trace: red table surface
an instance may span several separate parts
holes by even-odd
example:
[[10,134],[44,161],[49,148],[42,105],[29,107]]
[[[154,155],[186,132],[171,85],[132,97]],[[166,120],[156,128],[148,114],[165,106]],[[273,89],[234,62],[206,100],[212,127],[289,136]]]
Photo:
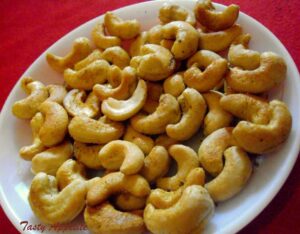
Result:
[[[63,36],[73,29],[85,22],[108,11],[127,5],[133,4],[140,1],[134,0],[85,0],[81,1],[77,0],[45,0],[41,1],[33,0],[0,0],[0,83],[0,109],[1,109],[9,93],[17,81],[23,73],[36,58],[45,50]],[[262,1],[258,0],[249,1],[241,0],[216,0],[216,2],[226,4],[235,3],[239,5],[242,11],[258,20],[273,32],[282,42],[286,47],[295,61],[298,68],[300,67],[300,58],[298,54],[300,51],[300,1],[296,0],[283,1],[279,0],[266,0]],[[241,234],[250,233],[300,233],[300,181],[297,177],[300,172],[300,161],[298,160],[288,179],[278,194],[262,213],[258,216],[240,232]],[[1,208],[0,211],[0,233],[8,233],[13,234],[18,232],[9,221]],[[287,77],[292,80],[295,77]]]

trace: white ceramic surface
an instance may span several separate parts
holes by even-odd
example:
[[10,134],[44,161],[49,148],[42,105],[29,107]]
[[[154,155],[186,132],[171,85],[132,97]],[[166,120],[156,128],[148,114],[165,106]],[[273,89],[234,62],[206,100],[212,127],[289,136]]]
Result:
[[[234,198],[217,206],[216,212],[208,226],[205,233],[235,233],[247,224],[265,208],[282,186],[289,174],[296,160],[299,151],[300,133],[299,121],[294,121],[290,137],[276,152],[261,158],[259,167],[255,168],[252,178],[244,190]],[[26,96],[22,91],[18,82],[9,96],[2,110],[0,118],[0,157],[1,161],[0,170],[0,193],[1,205],[9,218],[20,232],[27,233],[41,233],[37,231],[23,231],[24,226],[19,223],[25,220],[32,224],[40,224],[39,220],[34,217],[27,200],[29,186],[33,176],[30,171],[30,163],[21,159],[18,154],[19,148],[31,143],[31,133],[28,121],[16,119],[11,113],[11,106],[15,101]],[[282,98],[288,105],[294,120],[300,119],[300,78],[296,67],[290,55],[277,38],[267,29],[255,20],[241,12],[238,21],[243,27],[245,31],[252,35],[250,47],[259,51],[272,51],[281,55],[285,60],[288,66],[287,80],[281,87],[272,92],[272,97]],[[136,18],[143,24],[143,30],[159,22],[157,16],[158,10],[164,1],[152,1],[130,6],[116,10],[116,14],[125,19]],[[100,16],[84,24],[63,37],[47,50],[59,55],[63,55],[68,52],[74,39],[81,36],[90,37],[90,32],[95,23],[100,21],[104,18]],[[45,54],[42,54],[28,69],[23,76],[28,75],[47,84],[54,83],[62,83],[62,76],[50,69],[45,60]],[[195,3],[194,1],[178,1],[172,1],[192,9]],[[72,224],[83,223],[83,218],[79,217]],[[69,231],[63,233],[89,233],[81,231]],[[192,142],[197,149],[199,144],[197,139]],[[46,230],[42,233],[55,233],[52,231]],[[217,5],[217,9],[223,9],[222,5]]]

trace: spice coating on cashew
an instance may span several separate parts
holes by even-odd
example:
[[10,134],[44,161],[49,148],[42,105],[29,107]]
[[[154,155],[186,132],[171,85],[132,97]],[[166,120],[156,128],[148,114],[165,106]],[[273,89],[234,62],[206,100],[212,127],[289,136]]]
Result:
[[185,88],[185,84],[183,78],[183,72],[179,72],[169,77],[165,80],[163,84],[163,88],[165,93],[168,93],[174,96],[174,97],[178,97],[184,90]]
[[57,104],[62,104],[65,97],[67,93],[66,89],[65,87],[61,85],[57,85],[51,84],[46,87],[48,91],[49,95],[49,97],[44,101],[51,101],[59,103]]
[[111,36],[105,35],[104,23],[100,23],[96,24],[91,33],[92,38],[97,48],[104,49],[115,46],[120,46],[121,44],[121,39],[115,36]]
[[179,143],[180,142],[176,140],[172,138],[171,139],[168,135],[164,134],[162,134],[158,136],[155,140],[155,145],[160,146],[162,146],[166,148],[167,149],[169,149],[170,146],[174,145]]
[[158,106],[160,97],[163,93],[163,89],[160,84],[152,82],[147,82],[147,98],[142,110],[150,114],[154,112]]
[[136,197],[130,194],[128,194],[124,193],[117,196],[115,200],[115,204],[117,207],[118,208],[123,211],[132,211],[137,210],[144,209],[144,208],[146,204],[146,197]]
[[95,61],[98,60],[102,59],[102,53],[99,49],[95,49],[95,50],[85,58],[82,60],[81,60],[74,65],[74,70],[76,70],[77,71],[82,69],[90,64]]
[[104,50],[101,56],[102,58],[110,63],[115,65],[122,69],[129,65],[130,61],[130,57],[126,51],[122,48],[119,46],[113,46],[115,47],[111,47]]

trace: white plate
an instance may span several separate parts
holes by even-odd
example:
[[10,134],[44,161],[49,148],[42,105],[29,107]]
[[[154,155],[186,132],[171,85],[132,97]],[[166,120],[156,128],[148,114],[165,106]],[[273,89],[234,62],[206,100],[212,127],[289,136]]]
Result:
[[[288,66],[287,79],[283,85],[273,93],[272,97],[282,98],[288,105],[294,121],[291,133],[287,141],[277,151],[266,157],[261,158],[260,166],[254,170],[253,176],[244,190],[234,198],[217,206],[215,214],[206,229],[206,233],[234,233],[241,229],[263,210],[277,193],[287,178],[295,162],[299,151],[300,133],[300,127],[298,121],[300,117],[299,103],[300,99],[300,78],[296,67],[291,57],[285,48],[275,36],[267,29],[255,20],[241,12],[238,21],[243,27],[244,31],[252,34],[250,48],[260,51],[272,51],[281,55],[285,60]],[[11,107],[14,102],[25,96],[18,82],[10,94],[2,110],[0,118],[0,140],[1,144],[0,153],[1,164],[0,169],[0,192],[1,204],[8,217],[19,231],[23,232],[20,222],[26,220],[32,225],[41,223],[33,214],[27,201],[28,189],[33,176],[30,171],[30,163],[23,160],[19,157],[18,150],[31,142],[31,133],[28,121],[17,120],[11,113]],[[116,14],[125,19],[136,18],[143,24],[143,29],[147,29],[151,26],[158,23],[157,13],[164,1],[151,1],[130,6],[116,10]],[[81,36],[90,37],[90,32],[95,23],[100,21],[104,18],[100,16],[84,24],[68,34],[53,45],[47,50],[56,54],[63,55],[68,52],[74,39]],[[23,76],[28,75],[47,84],[54,83],[62,83],[62,76],[50,69],[45,60],[45,54],[42,54],[28,69]],[[179,0],[174,2],[192,9],[195,2]],[[83,223],[82,218],[78,218],[73,224]],[[23,233],[39,233],[41,232],[27,231]],[[223,9],[222,5],[216,5],[218,9]],[[69,233],[86,233],[80,231]],[[54,233],[45,231],[44,233]]]

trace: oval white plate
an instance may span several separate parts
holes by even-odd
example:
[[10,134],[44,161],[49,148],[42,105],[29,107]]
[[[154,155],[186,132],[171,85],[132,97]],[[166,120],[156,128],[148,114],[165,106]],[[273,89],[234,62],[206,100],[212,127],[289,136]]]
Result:
[[[275,152],[265,157],[261,158],[259,167],[255,168],[252,178],[244,190],[234,198],[217,206],[215,214],[208,226],[205,233],[235,233],[246,225],[266,207],[282,186],[289,174],[296,160],[299,151],[300,133],[300,127],[297,121],[293,121],[292,131],[287,141]],[[39,220],[34,216],[29,206],[27,199],[29,186],[33,176],[30,171],[30,163],[21,159],[18,154],[18,150],[31,142],[31,133],[28,121],[16,119],[11,113],[11,104],[25,96],[18,82],[10,94],[2,110],[0,118],[0,140],[1,144],[0,153],[1,164],[0,169],[0,192],[1,204],[8,217],[20,232],[29,233],[41,233],[37,231],[23,231],[24,225],[20,225],[20,221],[28,221],[28,225],[40,224]],[[277,38],[267,29],[255,20],[240,12],[238,23],[242,25],[244,30],[252,35],[250,48],[260,51],[272,51],[281,55],[285,60],[288,66],[287,79],[283,85],[272,92],[271,97],[280,98],[287,103],[292,114],[293,120],[300,120],[300,111],[299,107],[300,97],[300,78],[296,67],[290,55]],[[130,6],[116,10],[116,14],[125,19],[136,18],[141,22],[144,30],[158,23],[157,13],[164,1],[151,1]],[[104,19],[100,16],[79,27],[61,39],[47,50],[62,56],[69,51],[74,39],[81,36],[90,37],[90,32],[95,23]],[[62,83],[62,76],[50,69],[45,60],[45,54],[42,54],[28,69],[23,76],[29,75],[47,84],[54,83]],[[194,1],[175,0],[173,2],[192,9],[195,3]],[[84,220],[80,217],[71,224],[82,224]],[[88,231],[71,231],[68,233],[88,233]],[[218,9],[223,9],[224,6],[216,4]],[[43,233],[55,233],[47,230]]]

